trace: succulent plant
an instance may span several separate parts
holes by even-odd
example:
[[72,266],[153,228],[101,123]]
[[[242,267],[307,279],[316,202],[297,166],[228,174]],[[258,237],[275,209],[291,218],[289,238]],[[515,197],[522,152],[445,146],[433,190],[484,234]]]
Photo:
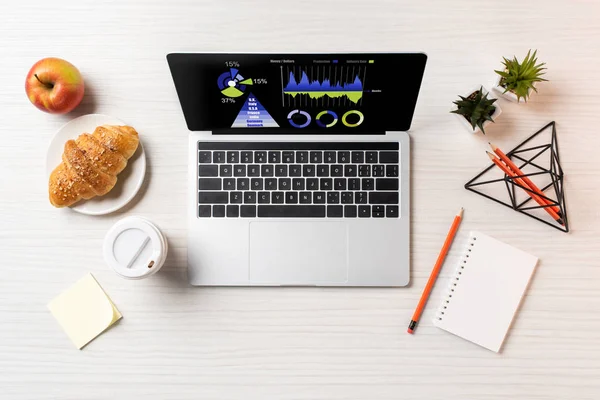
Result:
[[460,99],[453,102],[457,107],[457,109],[450,112],[463,116],[469,122],[474,129],[478,126],[481,130],[484,135],[485,133],[483,126],[485,121],[489,121],[494,122],[492,116],[497,108],[492,104],[498,99],[492,98],[488,98],[488,93],[483,93],[483,86],[481,88],[467,97],[459,96]]
[[523,98],[526,102],[531,89],[538,92],[534,85],[536,82],[547,81],[541,77],[545,71],[544,63],[537,64],[536,49],[532,55],[530,49],[522,63],[517,60],[516,56],[511,60],[503,57],[504,71],[494,70],[501,77],[500,82],[500,86],[504,88],[504,93],[511,91],[517,96],[517,101]]

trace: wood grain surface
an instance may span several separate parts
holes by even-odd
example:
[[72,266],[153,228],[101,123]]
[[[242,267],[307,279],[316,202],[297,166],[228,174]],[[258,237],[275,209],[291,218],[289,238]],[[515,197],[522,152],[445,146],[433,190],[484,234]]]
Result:
[[[298,399],[309,400],[432,399],[595,399],[600,398],[600,174],[598,121],[600,114],[600,3],[593,1],[408,1],[404,0],[214,1],[45,1],[23,0],[4,5],[0,17],[0,256],[0,399]],[[164,55],[177,51],[319,52],[336,51],[426,51],[430,57],[411,133],[412,145],[412,285],[405,289],[191,288],[186,281],[186,239],[187,132]],[[92,217],[52,208],[47,199],[45,159],[48,142],[59,127],[73,117],[93,112],[113,115],[138,128],[148,156],[148,175],[139,196],[125,209],[106,217]],[[497,355],[432,327],[431,318],[469,229],[478,229],[538,256],[542,260],[501,354]],[[556,120],[572,232],[566,235],[466,191],[462,186],[488,163],[484,150],[489,139],[507,150],[551,120]],[[491,87],[502,56],[523,56],[529,48],[539,49],[539,59],[548,63],[548,80],[527,105],[499,100],[504,112],[485,137],[470,135],[448,112],[455,97],[479,83]],[[102,238],[113,223],[127,214],[148,217],[163,229],[169,239],[170,252],[166,265],[157,275],[142,281],[125,281],[108,269],[101,256]],[[82,351],[76,350],[45,307],[50,300],[88,272],[92,272],[124,315],[123,320]],[[23,89],[26,73],[34,61],[47,56],[63,57],[80,68],[88,90],[82,106],[68,116],[42,114],[30,104]],[[455,212],[465,206],[465,219],[415,336],[406,335],[406,328]]]

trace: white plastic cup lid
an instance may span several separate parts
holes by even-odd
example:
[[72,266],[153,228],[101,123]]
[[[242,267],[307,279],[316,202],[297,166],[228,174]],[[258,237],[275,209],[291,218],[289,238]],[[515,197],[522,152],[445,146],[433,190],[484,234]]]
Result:
[[168,247],[166,239],[158,228],[148,220],[138,217],[126,217],[118,222],[110,229],[105,238],[103,247],[105,260],[112,269],[124,278],[133,279],[141,279],[156,273],[163,265],[167,255]]

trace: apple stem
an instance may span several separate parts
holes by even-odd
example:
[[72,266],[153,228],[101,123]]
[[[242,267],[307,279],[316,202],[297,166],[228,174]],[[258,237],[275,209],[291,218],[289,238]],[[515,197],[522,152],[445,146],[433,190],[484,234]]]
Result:
[[36,73],[35,75],[34,73],[34,75],[38,81],[44,85],[45,86],[51,89],[55,86],[54,85],[50,83],[46,83],[41,81]]

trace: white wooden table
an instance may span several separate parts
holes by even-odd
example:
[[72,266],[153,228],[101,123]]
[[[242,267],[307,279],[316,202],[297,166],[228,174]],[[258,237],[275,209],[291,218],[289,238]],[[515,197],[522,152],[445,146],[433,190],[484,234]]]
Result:
[[[4,5],[0,18],[0,117],[0,399],[312,399],[597,399],[600,395],[600,201],[597,121],[600,115],[600,4],[593,1],[505,1],[501,2],[372,0],[282,2],[273,0],[235,1],[37,1],[23,0]],[[186,170],[187,132],[164,55],[172,51],[272,51],[307,52],[378,51],[427,51],[429,60],[412,130],[412,285],[406,289],[192,288],[186,283]],[[464,239],[470,229],[479,229],[539,256],[542,261],[501,355],[494,354],[433,327],[430,321],[459,251],[454,247],[415,336],[406,335],[406,327],[455,211],[462,205],[467,210],[458,240]],[[92,112],[114,115],[136,127],[142,135],[149,162],[147,178],[139,197],[123,211],[104,217],[88,217],[49,206],[44,166],[47,146],[53,133],[70,118]],[[483,153],[488,138],[508,149],[553,119],[557,124],[572,232],[566,235],[466,191],[462,185],[487,163]],[[539,94],[524,106],[501,101],[504,113],[486,137],[467,134],[448,112],[456,95],[477,84],[491,85],[502,56],[524,55],[529,48],[539,49],[539,59],[547,62],[549,82],[539,85]],[[106,267],[100,249],[107,229],[125,215],[149,216],[169,236],[170,252],[165,268],[145,281],[124,281]],[[88,272],[93,272],[123,314],[125,319],[82,351],[75,350],[46,308],[47,302]],[[24,94],[25,75],[32,63],[45,56],[61,56],[80,68],[89,86],[83,105],[69,116],[51,116],[35,110]]]

